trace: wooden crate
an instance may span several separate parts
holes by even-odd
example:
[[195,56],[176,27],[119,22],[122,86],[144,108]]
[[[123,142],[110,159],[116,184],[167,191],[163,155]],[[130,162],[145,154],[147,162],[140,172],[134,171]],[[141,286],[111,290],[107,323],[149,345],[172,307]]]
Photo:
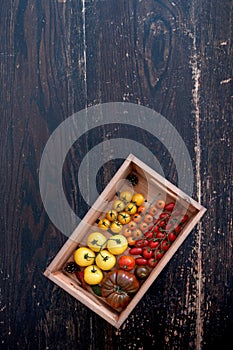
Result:
[[[118,329],[126,319],[171,258],[184,241],[201,218],[206,210],[203,206],[198,203],[153,170],[136,157],[130,154],[91,208],[43,274],[70,294]],[[124,310],[119,312],[110,307],[103,298],[99,297],[90,291],[83,288],[80,282],[75,276],[64,271],[64,266],[68,261],[72,261],[74,252],[80,244],[86,246],[86,240],[92,227],[96,231],[100,231],[97,227],[96,220],[108,210],[108,204],[115,198],[116,192],[125,189],[127,181],[125,180],[129,173],[136,174],[139,180],[137,185],[133,187],[133,191],[142,193],[147,200],[147,203],[152,203],[154,198],[158,198],[158,193],[167,203],[174,201],[187,212],[189,219],[176,239],[171,246],[158,263],[152,270],[148,278],[143,283],[138,291]]]

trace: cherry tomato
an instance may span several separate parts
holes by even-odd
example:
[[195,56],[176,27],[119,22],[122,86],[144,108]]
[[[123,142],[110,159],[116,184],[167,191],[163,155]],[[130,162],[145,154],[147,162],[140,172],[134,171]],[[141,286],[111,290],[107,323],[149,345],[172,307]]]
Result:
[[135,259],[136,264],[140,266],[146,266],[147,264],[147,259],[139,257]]
[[181,223],[183,223],[188,222],[186,221],[190,218],[189,217],[188,215],[184,215],[181,221]]
[[154,258],[150,258],[147,263],[149,267],[155,267],[157,265],[158,261]]
[[135,245],[137,247],[144,247],[148,246],[149,243],[148,240],[144,239],[139,239],[141,240],[136,240]]
[[160,214],[159,218],[162,219],[166,219],[170,217],[170,214],[169,214],[165,212],[164,212]]
[[158,223],[159,227],[163,227],[167,224],[166,223],[163,219],[162,221],[160,221],[159,225]]
[[140,214],[144,214],[147,210],[147,208],[143,205],[142,205],[138,207],[137,212]]
[[102,229],[104,231],[108,230],[110,226],[111,223],[108,219],[104,218],[102,220],[101,218],[98,222],[98,227]]
[[150,272],[150,270],[148,266],[138,266],[135,268],[135,272],[134,272],[137,278],[143,280],[144,280],[149,276]]
[[153,251],[150,247],[144,247],[143,250],[142,254],[145,259],[149,259],[153,257],[154,252]]
[[155,251],[155,258],[156,260],[160,260],[163,256],[164,255],[164,251],[158,250],[159,251]]
[[116,199],[113,204],[113,209],[117,211],[118,212],[123,211],[125,207],[125,205],[123,201],[119,199]]
[[181,227],[179,225],[174,228],[176,229],[174,229],[177,234],[179,234],[181,231]]
[[127,204],[125,208],[125,210],[128,214],[133,215],[137,212],[137,206],[133,203],[131,202]]
[[167,251],[170,247],[170,243],[166,240],[164,240],[161,244],[161,248],[163,251]]
[[139,229],[144,232],[145,231],[148,229],[148,224],[146,222],[142,222],[141,224],[140,222]]
[[164,239],[166,237],[166,233],[160,231],[156,234],[156,238],[160,239]]
[[152,214],[150,215],[155,216],[157,214],[158,210],[156,207],[157,206],[151,206],[149,209],[149,214]]
[[130,246],[136,245],[135,244],[136,240],[131,236],[129,236],[128,238],[127,236],[127,241]]
[[148,223],[152,223],[153,221],[153,216],[149,214],[146,214],[144,218],[144,222]]
[[152,239],[153,237],[153,232],[151,231],[146,231],[148,232],[144,233],[144,236],[148,239]]
[[112,222],[110,226],[110,228],[111,232],[116,233],[120,233],[122,229],[122,225],[119,221],[115,220],[117,221]]
[[164,208],[164,211],[171,211],[169,212],[173,211],[175,204],[176,203],[172,202],[167,204],[166,204]]
[[165,201],[161,199],[159,199],[155,204],[157,208],[162,209],[165,207]]
[[145,199],[143,195],[140,193],[135,193],[132,198],[132,202],[138,206],[138,207],[142,205],[143,204]]
[[155,227],[154,225],[153,232],[155,233],[159,232],[159,226],[157,224]]
[[117,219],[120,223],[124,225],[129,223],[131,220],[130,214],[124,211],[123,211],[119,213]]
[[131,271],[135,266],[135,260],[132,256],[128,255],[124,255],[120,257],[118,261],[119,267],[127,271]]
[[130,237],[132,235],[132,231],[127,227],[125,229],[124,227],[123,234],[125,237]]
[[130,221],[128,224],[129,229],[132,230],[136,229],[137,227],[137,223],[134,221]]
[[115,210],[110,210],[106,213],[106,217],[110,222],[111,220],[111,222],[116,220],[117,218],[118,212]]
[[156,249],[160,244],[161,243],[157,240],[151,240],[149,243],[149,247],[152,249]]
[[137,213],[132,216],[134,217],[132,217],[134,222],[138,223],[142,221],[142,216],[139,214]]
[[136,239],[140,239],[143,235],[141,230],[140,229],[136,229],[132,231],[132,236]]
[[135,248],[131,248],[129,251],[129,254],[134,255],[140,255],[142,252],[142,248],[140,247],[133,247]]
[[171,231],[168,235],[168,240],[171,242],[175,241],[176,237],[176,235],[172,232]]

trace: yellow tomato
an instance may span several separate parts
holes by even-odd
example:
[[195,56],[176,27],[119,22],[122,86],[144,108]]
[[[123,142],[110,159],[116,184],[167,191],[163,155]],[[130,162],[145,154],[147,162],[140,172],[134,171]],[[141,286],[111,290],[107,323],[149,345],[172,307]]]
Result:
[[119,234],[115,235],[111,238],[108,240],[107,244],[107,248],[112,254],[117,255],[121,254],[126,250],[128,246],[128,242],[126,238],[122,235]]
[[106,217],[110,222],[111,220],[111,222],[116,220],[117,218],[118,212],[115,210],[110,210],[106,213]]
[[98,222],[98,227],[105,231],[109,229],[107,228],[109,228],[111,223],[110,222],[108,219],[104,218],[102,220],[101,218]]
[[84,266],[88,266],[93,264],[95,259],[95,254],[92,250],[87,247],[79,247],[74,253],[74,261],[75,261],[77,265],[84,267]]
[[133,203],[131,202],[127,204],[125,208],[125,212],[129,213],[130,215],[134,215],[137,211],[137,206]]
[[123,212],[120,212],[117,218],[120,223],[124,225],[130,222],[131,220],[130,214],[126,212],[122,211]]
[[145,199],[143,195],[140,193],[135,193],[132,198],[132,202],[135,204],[137,205],[135,206],[140,206],[144,203]]
[[98,232],[93,232],[88,236],[87,240],[87,244],[90,249],[96,252],[98,252],[101,250],[99,249],[104,249],[106,246],[107,239],[102,233]]
[[113,209],[117,211],[118,212],[123,211],[125,206],[124,202],[122,200],[118,199],[116,199],[113,203]]
[[100,268],[95,265],[93,265],[86,267],[84,270],[84,280],[87,284],[91,285],[95,285],[100,283],[101,282],[103,278],[103,274]]
[[114,220],[110,227],[110,229],[112,232],[113,233],[120,233],[122,229],[122,224],[118,221],[116,220],[115,222]]
[[133,194],[132,192],[128,191],[122,191],[120,194],[120,199],[124,201],[125,202],[130,202],[132,198]]
[[114,255],[107,250],[102,250],[97,256],[95,261],[97,266],[101,269],[105,271],[112,269],[115,265],[116,263],[116,259]]

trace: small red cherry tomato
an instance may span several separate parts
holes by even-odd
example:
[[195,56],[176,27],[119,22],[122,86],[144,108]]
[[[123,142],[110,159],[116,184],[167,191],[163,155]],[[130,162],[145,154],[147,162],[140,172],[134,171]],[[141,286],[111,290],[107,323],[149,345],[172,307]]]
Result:
[[164,240],[161,244],[161,248],[163,251],[167,251],[170,247],[170,243],[166,240]]
[[133,247],[135,248],[131,248],[129,251],[129,254],[134,255],[140,255],[142,252],[142,248],[140,247]]
[[176,229],[174,229],[177,234],[179,234],[181,231],[181,227],[179,225],[174,228]]
[[153,257],[154,252],[153,251],[150,247],[144,247],[143,250],[142,254],[145,259],[149,259]]
[[120,268],[126,270],[126,271],[130,271],[134,268],[136,263],[135,264],[135,260],[132,256],[128,255],[124,255],[119,258],[118,263]]
[[188,215],[184,215],[181,221],[181,223],[185,223],[189,218]]
[[152,239],[153,237],[153,232],[152,231],[148,231],[144,233],[144,236],[148,239]]
[[136,264],[140,266],[146,266],[147,264],[147,259],[143,258],[139,258],[139,257],[135,259]]
[[154,225],[153,232],[155,233],[159,232],[159,226],[157,224],[155,227]]
[[170,214],[169,214],[165,212],[164,212],[160,214],[159,218],[162,219],[166,219],[170,217]]
[[156,260],[160,260],[163,256],[164,255],[164,251],[159,250],[155,252],[155,258]]
[[168,240],[171,242],[175,241],[176,237],[176,235],[172,232],[171,231],[168,235]]
[[156,238],[160,239],[164,239],[166,237],[166,233],[162,232],[159,231],[156,235]]
[[173,211],[175,204],[176,203],[172,202],[167,204],[166,204],[164,208],[164,211],[171,211],[169,212]]
[[163,219],[161,222],[160,220],[159,227],[163,227],[167,224],[166,223]]
[[152,249],[156,249],[160,244],[161,243],[157,240],[151,240],[149,243],[149,247]]
[[151,267],[155,267],[157,265],[158,261],[154,258],[150,258],[147,262],[148,266]]
[[141,240],[137,240],[135,243],[135,246],[138,247],[144,247],[148,246],[148,242],[149,244],[148,240],[144,239],[139,239]]

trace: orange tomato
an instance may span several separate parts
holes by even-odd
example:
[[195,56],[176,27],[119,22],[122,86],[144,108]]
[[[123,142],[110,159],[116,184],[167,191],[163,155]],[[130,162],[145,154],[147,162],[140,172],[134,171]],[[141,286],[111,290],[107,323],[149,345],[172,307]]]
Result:
[[148,223],[152,223],[153,221],[153,216],[149,214],[146,214],[144,218],[144,222]]
[[127,238],[128,244],[131,246],[135,245],[136,240],[131,236],[130,236],[128,237]]
[[125,229],[124,227],[123,234],[125,237],[130,237],[132,234],[131,228],[130,230],[127,226]]
[[163,209],[165,205],[165,201],[161,199],[157,200],[157,202],[155,204],[157,208],[162,209]]
[[132,230],[136,229],[137,227],[137,223],[134,221],[130,221],[128,224],[129,229]]
[[148,228],[148,224],[146,222],[142,222],[141,224],[140,222],[139,228],[142,232],[146,231]]
[[142,205],[138,207],[137,212],[140,214],[145,214],[145,213],[147,210],[147,208],[143,205]]
[[139,239],[141,238],[143,234],[141,230],[140,229],[136,229],[132,231],[132,235],[134,237],[132,238]]
[[149,213],[153,216],[155,216],[158,212],[158,208],[157,210],[156,205],[155,207],[154,205],[149,208]]
[[133,222],[134,220],[137,224],[138,223],[142,221],[142,216],[139,214],[137,213],[133,215]]

